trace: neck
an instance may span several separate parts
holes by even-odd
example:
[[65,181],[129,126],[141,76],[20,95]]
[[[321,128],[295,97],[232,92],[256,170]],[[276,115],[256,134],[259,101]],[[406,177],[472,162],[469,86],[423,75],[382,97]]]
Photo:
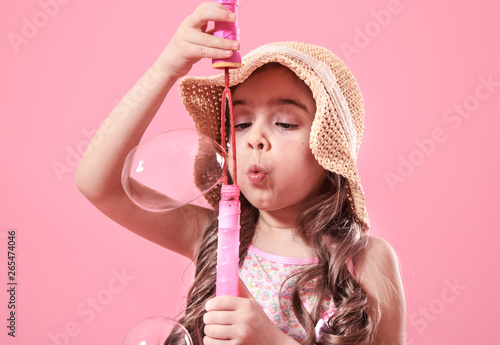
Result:
[[289,257],[310,257],[314,256],[310,248],[305,244],[300,235],[296,226],[297,212],[282,210],[275,212],[264,211],[260,210],[255,233],[253,240],[253,244],[260,249],[271,254]]
[[267,211],[259,210],[259,217],[258,224],[260,223],[265,228],[271,230],[281,230],[279,229],[288,230],[291,232],[296,232],[297,230],[296,219],[297,221],[298,212],[293,211],[289,210]]

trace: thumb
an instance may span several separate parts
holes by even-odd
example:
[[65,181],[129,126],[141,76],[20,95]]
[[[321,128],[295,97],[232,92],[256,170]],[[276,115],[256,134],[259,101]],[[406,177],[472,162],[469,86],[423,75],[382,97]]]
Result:
[[240,277],[238,280],[238,297],[249,298],[254,299],[254,298],[247,288],[243,281],[242,281]]

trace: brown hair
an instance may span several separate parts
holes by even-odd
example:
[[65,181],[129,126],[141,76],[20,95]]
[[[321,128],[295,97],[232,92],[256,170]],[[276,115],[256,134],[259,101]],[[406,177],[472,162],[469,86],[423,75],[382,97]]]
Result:
[[[297,218],[297,225],[303,238],[312,248],[319,260],[318,264],[296,274],[296,280],[292,295],[293,311],[308,334],[303,344],[315,344],[315,326],[319,319],[322,296],[331,295],[337,310],[328,321],[319,344],[369,344],[373,339],[375,327],[378,322],[379,316],[370,305],[367,295],[349,269],[349,263],[364,255],[367,245],[367,237],[362,233],[360,224],[356,222],[348,201],[346,178],[326,170],[322,191],[310,206],[302,211]],[[203,235],[202,245],[197,256],[194,282],[188,293],[186,314],[180,321],[189,332],[195,345],[203,344],[204,330],[203,316],[205,312],[204,306],[207,300],[215,296],[217,232],[217,208],[212,220]],[[241,217],[240,264],[243,260],[254,234],[259,212],[241,195],[242,211]],[[317,302],[312,308],[310,314],[300,302],[300,292],[308,282],[317,278],[315,293]]]

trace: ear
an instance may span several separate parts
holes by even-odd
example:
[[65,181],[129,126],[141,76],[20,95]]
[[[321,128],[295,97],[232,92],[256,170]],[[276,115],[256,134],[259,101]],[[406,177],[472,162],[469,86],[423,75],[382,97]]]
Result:
[[249,298],[254,299],[254,298],[247,288],[243,281],[239,277],[238,284],[238,297]]

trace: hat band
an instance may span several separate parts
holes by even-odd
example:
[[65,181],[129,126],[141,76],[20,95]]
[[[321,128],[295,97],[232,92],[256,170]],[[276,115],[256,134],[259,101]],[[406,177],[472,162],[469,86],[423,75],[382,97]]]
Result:
[[[351,114],[346,100],[337,82],[337,79],[332,70],[323,62],[313,57],[298,50],[284,46],[268,46],[262,46],[248,53],[244,58],[245,60],[255,55],[263,54],[264,55],[275,55],[278,53],[298,60],[312,68],[323,84],[339,116],[349,147],[351,156],[354,161],[356,157],[357,139],[357,134],[354,127]],[[322,112],[324,115],[324,108]]]

